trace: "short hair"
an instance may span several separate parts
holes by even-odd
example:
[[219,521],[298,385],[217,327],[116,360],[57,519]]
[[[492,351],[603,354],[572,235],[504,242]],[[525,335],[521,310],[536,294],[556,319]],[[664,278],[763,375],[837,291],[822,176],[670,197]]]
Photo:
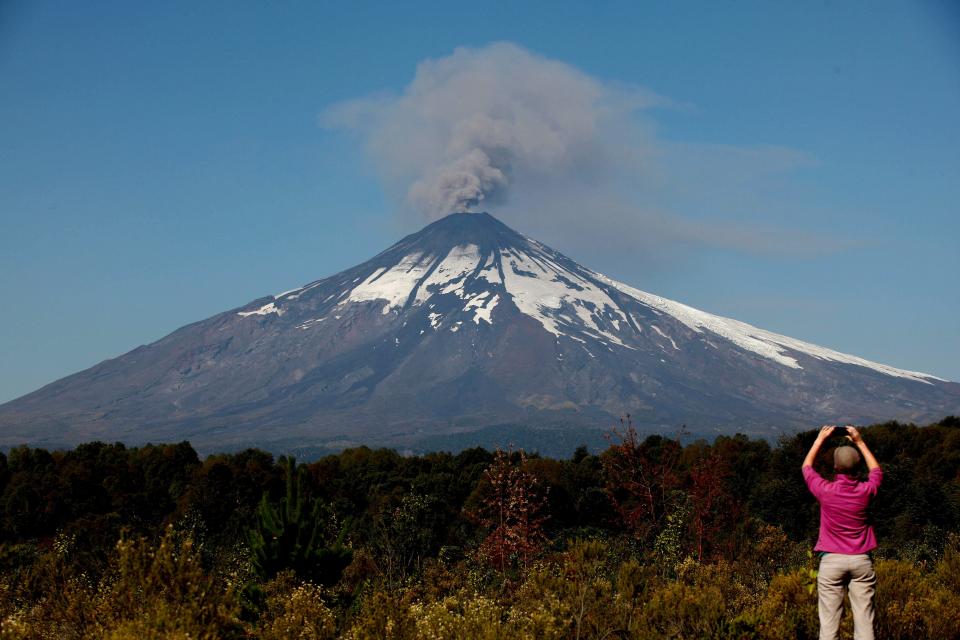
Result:
[[834,451],[834,467],[837,472],[845,473],[849,473],[860,463],[860,454],[853,446],[839,446]]

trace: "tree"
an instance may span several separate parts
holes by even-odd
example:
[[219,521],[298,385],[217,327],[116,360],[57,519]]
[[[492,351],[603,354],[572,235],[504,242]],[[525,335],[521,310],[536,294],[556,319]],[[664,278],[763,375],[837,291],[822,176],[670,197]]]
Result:
[[679,441],[652,435],[641,443],[629,414],[621,422],[623,430],[614,432],[621,442],[613,444],[602,456],[605,478],[606,493],[626,528],[640,541],[648,541],[654,537],[668,509],[668,497],[680,485],[675,469],[682,449]]
[[268,494],[264,493],[255,515],[255,525],[248,533],[255,571],[266,581],[285,568],[293,569],[299,577],[327,586],[337,582],[343,570],[352,559],[352,551],[342,544],[342,532],[331,542],[326,528],[324,504],[318,499],[307,500],[305,493],[305,467],[297,467],[293,457],[279,460],[285,474],[285,494],[278,503],[271,501]]
[[424,557],[428,554],[434,553],[439,546],[438,535],[440,531],[440,503],[434,496],[425,495],[412,491],[402,496],[396,507],[382,511],[375,520],[375,532],[373,538],[373,545],[379,559],[380,571],[389,586],[393,587],[402,579],[413,573],[420,571]]
[[692,467],[689,474],[690,527],[694,537],[697,559],[702,561],[705,549],[716,546],[718,535],[731,525],[739,510],[733,498],[726,489],[725,482],[729,474],[728,465],[715,450]]
[[514,465],[507,453],[498,449],[495,453],[494,460],[484,475],[490,491],[481,505],[481,518],[483,525],[491,529],[480,548],[481,552],[502,574],[516,562],[524,569],[541,548],[546,539],[543,526],[547,516],[543,513],[547,498],[536,477],[524,469],[526,458],[523,452],[519,452],[519,465]]

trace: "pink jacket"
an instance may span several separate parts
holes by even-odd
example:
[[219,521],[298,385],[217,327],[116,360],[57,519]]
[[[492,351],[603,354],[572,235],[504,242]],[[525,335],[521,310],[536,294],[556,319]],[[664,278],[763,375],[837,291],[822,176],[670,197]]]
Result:
[[871,499],[876,495],[882,480],[882,472],[880,468],[870,470],[867,482],[862,482],[843,474],[838,474],[835,480],[830,482],[821,477],[810,465],[803,467],[802,472],[808,488],[819,501],[821,510],[819,536],[814,550],[833,553],[852,554],[863,554],[877,547],[874,530],[866,521],[866,509]]

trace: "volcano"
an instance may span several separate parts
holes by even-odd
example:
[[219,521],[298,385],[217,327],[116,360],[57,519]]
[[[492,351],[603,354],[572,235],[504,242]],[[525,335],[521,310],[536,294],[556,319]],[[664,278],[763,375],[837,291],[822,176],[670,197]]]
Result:
[[566,454],[580,442],[595,443],[626,412],[642,432],[674,433],[683,426],[694,436],[738,432],[770,438],[827,421],[861,424],[890,419],[931,421],[960,411],[960,384],[862,359],[701,311],[612,280],[517,232],[486,213],[456,213],[431,224],[356,267],[181,328],[158,341],[55,382],[0,407],[0,445],[68,446],[95,439],[135,444],[186,439],[205,452],[256,446],[275,451],[320,452],[361,444],[391,446],[402,450],[455,449],[472,444],[534,446],[546,453]]

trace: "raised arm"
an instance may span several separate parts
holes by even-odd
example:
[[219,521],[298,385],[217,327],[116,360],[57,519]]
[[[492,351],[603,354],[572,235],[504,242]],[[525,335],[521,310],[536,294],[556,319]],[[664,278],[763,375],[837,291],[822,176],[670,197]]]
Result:
[[848,433],[847,439],[851,440],[861,453],[866,463],[869,470],[880,468],[880,466],[876,459],[862,438],[862,437],[856,428],[848,424],[846,428]]
[[805,458],[801,467],[813,466],[814,461],[823,443],[831,434],[836,427],[832,425],[824,425],[821,429]]

